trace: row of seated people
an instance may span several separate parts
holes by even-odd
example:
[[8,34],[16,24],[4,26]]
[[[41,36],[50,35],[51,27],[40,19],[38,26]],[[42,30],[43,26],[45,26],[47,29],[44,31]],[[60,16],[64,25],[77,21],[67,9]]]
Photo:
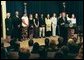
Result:
[[[41,47],[36,41],[35,44],[33,40],[28,41],[29,49],[24,48],[20,48],[20,45],[16,43],[12,43],[11,41],[11,47],[7,48],[4,48],[2,43],[1,47],[2,45],[1,50],[1,58],[4,59],[76,59],[77,55],[78,57],[79,50],[83,43],[79,43],[79,44],[75,42],[77,41],[73,39],[69,39],[66,45],[63,45],[63,39],[64,38],[60,37],[58,39],[59,44],[56,45],[55,41],[53,40],[50,41],[47,37],[45,40],[45,45],[41,45]],[[13,48],[14,48],[14,50],[10,50]],[[80,57],[83,58],[83,57],[84,56]],[[82,51],[83,53],[83,50]]]

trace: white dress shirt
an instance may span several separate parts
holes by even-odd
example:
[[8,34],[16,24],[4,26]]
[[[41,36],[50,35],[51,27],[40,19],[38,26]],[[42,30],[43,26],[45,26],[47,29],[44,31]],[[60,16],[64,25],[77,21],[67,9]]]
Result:
[[72,24],[76,24],[76,18],[71,18],[71,22]]
[[[27,23],[25,24],[22,22],[22,25],[23,27],[27,27],[29,21],[28,21],[28,17],[27,16],[24,16],[21,19],[24,20],[24,22]],[[26,24],[27,24],[27,25]]]

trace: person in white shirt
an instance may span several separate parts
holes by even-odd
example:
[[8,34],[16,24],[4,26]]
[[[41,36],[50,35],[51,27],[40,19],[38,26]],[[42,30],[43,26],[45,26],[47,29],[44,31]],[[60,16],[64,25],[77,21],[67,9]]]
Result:
[[51,23],[50,16],[51,15],[47,14],[47,18],[45,18],[46,30],[46,36],[49,36],[47,37],[51,36]]
[[75,27],[76,25],[76,19],[74,14],[73,13],[70,19],[70,23],[69,26],[71,27]]
[[51,16],[52,28],[52,36],[56,36],[56,32],[57,22],[56,14],[54,12],[52,18]]
[[24,14],[21,19],[22,19],[22,25],[23,27],[27,27],[29,23],[28,24],[28,19],[27,14]]
[[74,14],[72,14],[71,21],[72,24],[76,24],[76,18]]
[[29,21],[27,15],[28,14],[24,14],[21,19],[22,19],[22,35],[23,39],[27,39],[28,35],[28,31]]
[[76,18],[74,14],[73,13],[71,17],[71,21],[70,26],[74,29],[72,29],[74,32],[75,34],[76,30]]

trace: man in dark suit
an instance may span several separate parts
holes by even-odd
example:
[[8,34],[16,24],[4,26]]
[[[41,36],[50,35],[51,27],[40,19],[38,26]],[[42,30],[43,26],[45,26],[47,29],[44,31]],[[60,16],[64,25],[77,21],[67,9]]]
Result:
[[69,21],[68,23],[66,16],[65,18],[66,14],[65,12],[62,12],[62,17],[58,20],[58,24],[60,29],[60,36],[64,38],[64,41],[63,41],[65,45],[67,43],[68,37],[68,27]]
[[7,38],[12,36],[12,20],[10,16],[10,13],[7,13],[5,21],[6,27],[6,34]]
[[21,35],[20,37],[21,34],[20,29],[21,31],[20,27],[21,29],[21,21],[19,17],[19,12],[17,11],[16,10],[15,15],[13,18],[13,36],[15,39],[19,39],[20,41]]

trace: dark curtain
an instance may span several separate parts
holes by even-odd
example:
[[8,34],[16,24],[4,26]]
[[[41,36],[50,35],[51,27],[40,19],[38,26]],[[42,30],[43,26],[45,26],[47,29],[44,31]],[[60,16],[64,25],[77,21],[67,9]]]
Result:
[[[46,13],[52,14],[53,12],[57,13],[57,16],[62,10],[63,12],[63,4],[62,6],[63,1],[7,1],[6,5],[7,3],[6,7],[7,5],[7,12],[10,12],[13,17],[15,11],[18,10],[18,12],[19,10],[21,17],[24,12],[24,4],[22,3],[26,2],[27,4],[27,13],[30,14],[30,13],[35,14],[36,12],[40,14],[41,13],[48,14]],[[81,1],[65,1],[66,3],[66,7],[65,11],[71,14],[74,13],[76,15],[77,19],[77,24],[81,26],[83,26],[83,2]]]

